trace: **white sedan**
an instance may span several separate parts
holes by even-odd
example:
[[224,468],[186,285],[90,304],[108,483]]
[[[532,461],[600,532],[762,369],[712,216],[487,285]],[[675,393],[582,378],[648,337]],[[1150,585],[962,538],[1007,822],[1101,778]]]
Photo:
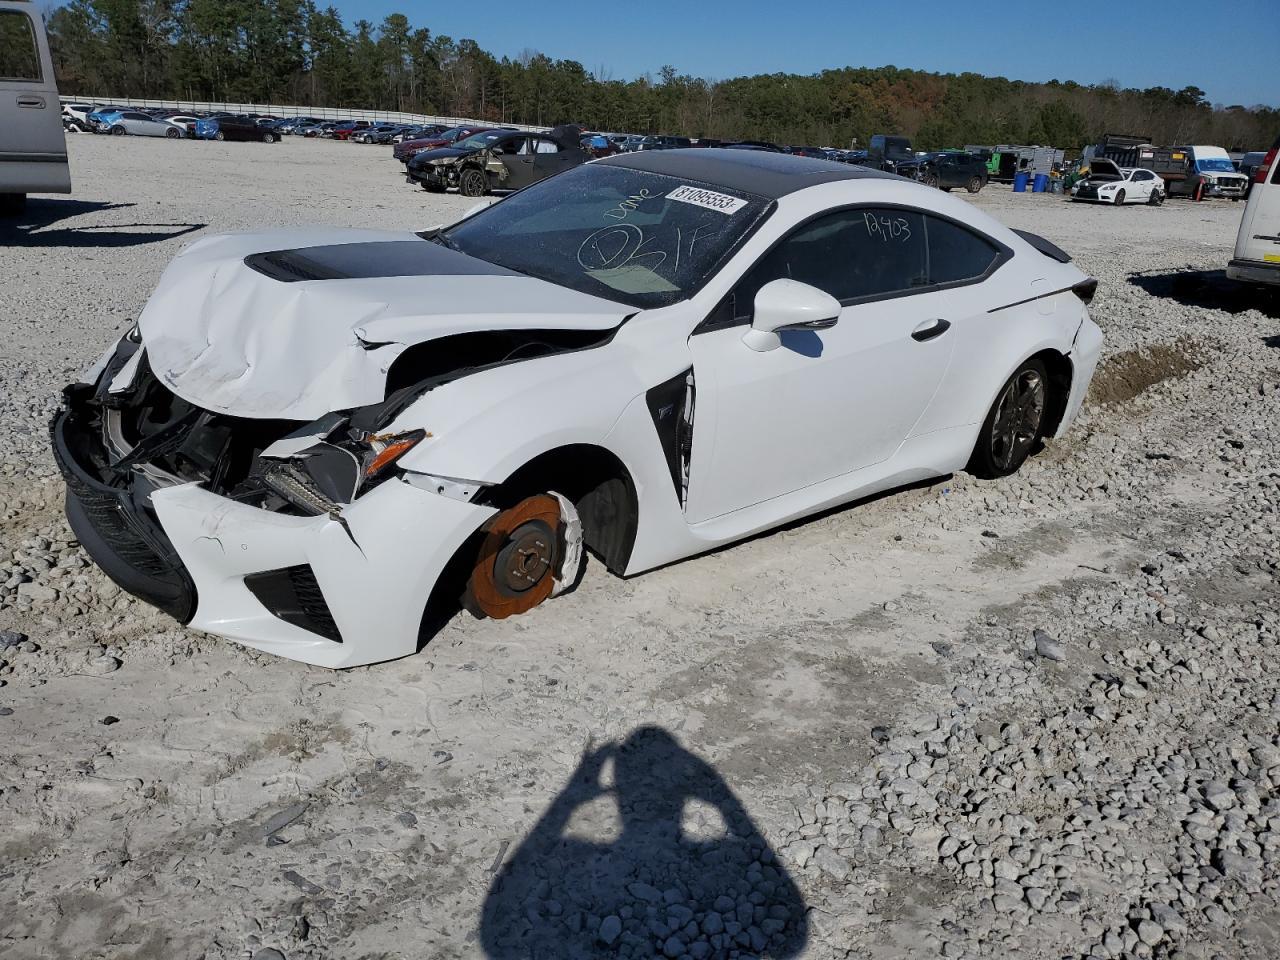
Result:
[[169,116],[163,118],[163,122],[176,128],[179,132],[179,136],[186,137],[190,135],[199,118],[194,116],[177,114]]
[[1144,168],[1121,168],[1112,161],[1104,158],[1094,158],[1090,163],[1090,174],[1075,185],[1072,194],[1073,200],[1107,203],[1118,205],[1140,203],[1160,205],[1165,197],[1165,186],[1163,180],[1152,171]]
[[875,492],[964,469],[987,479],[1009,474],[1076,417],[1099,355],[1102,335],[1085,308],[1097,286],[1048,241],[1006,227],[962,200],[898,177],[849,165],[761,152],[699,149],[635,152],[585,164],[514,194],[447,228],[414,233],[325,228],[209,237],[189,245],[168,267],[137,325],[68,391],[53,428],[54,450],[68,485],[68,519],[84,547],[119,585],[194,627],[308,663],[339,667],[410,655],[459,601],[476,615],[500,618],[526,611],[577,582],[586,549],[616,575],[635,575]]

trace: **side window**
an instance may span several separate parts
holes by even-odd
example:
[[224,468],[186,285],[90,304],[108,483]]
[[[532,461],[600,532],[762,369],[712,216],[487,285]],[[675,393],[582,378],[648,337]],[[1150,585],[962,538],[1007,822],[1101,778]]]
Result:
[[528,137],[522,138],[514,138],[505,144],[504,148],[507,152],[522,156],[528,155],[533,151]]
[[985,274],[999,256],[999,250],[989,242],[957,224],[931,216],[925,216],[927,232],[929,283],[933,285],[974,279]]
[[864,208],[833,213],[801,226],[763,258],[735,289],[735,319],[751,316],[755,295],[762,286],[776,279],[791,279],[810,284],[843,301],[890,295],[922,287],[928,282],[926,235],[922,215],[913,211]]
[[25,13],[13,10],[0,10],[0,81],[10,80],[40,82],[42,78],[38,49],[32,21]]
[[123,114],[123,118],[136,121],[139,120],[147,121],[153,119],[149,116],[144,114],[133,112]]
[[543,138],[538,138],[535,140],[536,146],[536,152],[540,154],[549,154],[558,152],[559,148],[558,144],[551,140]]

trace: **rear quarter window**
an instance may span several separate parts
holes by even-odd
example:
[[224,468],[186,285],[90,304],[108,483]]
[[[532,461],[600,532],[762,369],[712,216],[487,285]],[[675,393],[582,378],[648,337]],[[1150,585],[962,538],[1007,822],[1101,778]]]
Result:
[[933,285],[959,282],[976,279],[985,275],[992,267],[1001,252],[989,242],[957,224],[931,216],[926,216],[929,262],[929,282]]
[[0,81],[22,81],[41,82],[42,74],[39,55],[33,23],[27,14],[14,10],[0,10]]

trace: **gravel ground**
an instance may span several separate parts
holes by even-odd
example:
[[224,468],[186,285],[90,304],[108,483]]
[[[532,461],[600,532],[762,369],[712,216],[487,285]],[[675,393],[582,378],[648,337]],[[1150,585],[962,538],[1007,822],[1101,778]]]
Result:
[[1102,281],[1092,313],[1108,335],[1105,359],[1078,426],[1011,479],[983,483],[962,475],[887,496],[625,582],[591,566],[579,590],[509,622],[453,621],[415,658],[338,673],[273,659],[183,629],[117,591],[88,563],[66,528],[44,430],[58,390],[136,316],[164,265],[186,239],[208,232],[311,223],[421,228],[457,216],[471,201],[409,190],[385,148],[303,140],[265,146],[70,136],[75,197],[32,201],[24,223],[0,231],[0,823],[0,955],[18,958],[746,957],[1251,958],[1280,956],[1280,711],[1276,419],[1280,411],[1280,303],[1222,280],[1242,207],[1228,202],[1111,209],[989,188],[976,201],[1008,223],[1047,235]]

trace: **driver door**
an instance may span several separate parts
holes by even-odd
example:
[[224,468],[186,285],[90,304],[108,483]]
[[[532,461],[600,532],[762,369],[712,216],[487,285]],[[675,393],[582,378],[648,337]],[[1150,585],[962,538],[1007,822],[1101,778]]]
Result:
[[502,186],[514,190],[521,189],[535,181],[534,155],[530,136],[517,136],[494,145],[503,151],[496,157],[508,171],[508,178]]
[[581,149],[565,149],[557,142],[545,137],[532,137],[531,141],[535,151],[535,164],[537,172],[537,179],[541,180],[561,172],[584,161],[586,157]]
[[[827,214],[797,228],[753,267],[712,317],[689,339],[698,391],[687,514],[690,524],[712,519],[883,461],[894,455],[929,405],[950,362],[956,334],[951,328],[958,308],[970,311],[974,296],[964,297],[961,290],[929,291],[929,243],[923,214],[901,209],[856,208]],[[767,282],[784,277],[816,286],[840,300],[843,308],[834,327],[784,332],[781,347],[758,353],[742,341],[751,318],[755,293]]]

